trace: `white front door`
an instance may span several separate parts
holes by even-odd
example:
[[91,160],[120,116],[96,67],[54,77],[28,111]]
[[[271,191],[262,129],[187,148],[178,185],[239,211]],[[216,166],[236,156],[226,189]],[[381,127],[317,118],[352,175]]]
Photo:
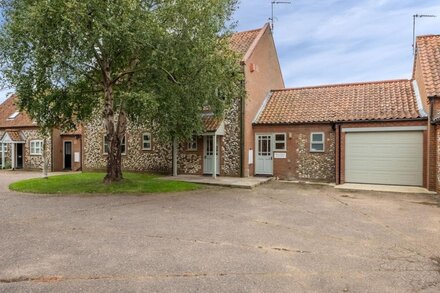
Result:
[[256,175],[273,175],[273,163],[272,140],[272,134],[264,134],[262,135],[257,135],[256,138],[256,172],[255,170]]
[[[204,174],[213,174],[214,162],[214,136],[209,135],[211,136],[204,136],[204,171],[203,169]],[[220,166],[219,145],[219,140],[217,136],[216,153],[216,166],[217,174],[220,174]]]

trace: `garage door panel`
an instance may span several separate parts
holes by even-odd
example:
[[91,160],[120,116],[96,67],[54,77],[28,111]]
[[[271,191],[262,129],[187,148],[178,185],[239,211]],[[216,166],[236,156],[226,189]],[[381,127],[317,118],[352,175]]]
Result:
[[390,160],[376,160],[374,165],[370,164],[371,160],[360,160],[352,163],[348,166],[349,169],[356,170],[362,170],[374,172],[375,171],[385,171],[397,173],[401,171],[398,169],[414,169],[409,172],[413,174],[417,171],[422,171],[422,168],[418,168],[417,162],[413,161],[399,161],[398,164]]
[[420,186],[423,182],[423,132],[373,132],[369,133],[346,133],[346,154],[345,165],[346,182],[359,183],[386,184],[407,185],[413,185]]

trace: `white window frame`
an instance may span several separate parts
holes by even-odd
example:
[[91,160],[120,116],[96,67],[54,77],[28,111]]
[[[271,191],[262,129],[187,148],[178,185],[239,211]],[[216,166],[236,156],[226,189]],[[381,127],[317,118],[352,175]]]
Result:
[[[106,147],[105,147],[107,144],[107,148],[109,148],[108,143],[106,143],[106,134],[104,134],[103,137],[103,155],[108,155],[108,152],[106,152]],[[126,143],[121,143],[121,147],[123,144],[125,147],[125,151],[120,153],[122,154],[120,155],[126,155],[127,153],[127,138],[125,134],[123,141],[121,141]]]
[[[148,151],[152,150],[152,136],[150,132],[144,132],[142,135],[142,150],[147,151]],[[149,136],[149,140],[145,140],[145,136],[147,135]],[[145,148],[145,143],[149,143],[149,147]]]
[[198,143],[197,139],[198,140],[197,136],[193,135],[189,141],[187,143],[187,151],[197,151],[198,149]]
[[[43,140],[31,140],[29,143],[30,155],[33,156],[42,156],[43,152]],[[37,148],[37,143],[40,146]],[[37,150],[38,148],[39,152],[37,152]],[[34,143],[34,147],[32,146]]]
[[[310,135],[310,152],[321,153],[325,152],[325,133],[323,132],[312,132]],[[316,135],[318,134],[322,135],[322,140],[320,141],[314,141],[313,138],[314,135]],[[313,149],[313,144],[322,144],[322,150]]]
[[[273,148],[274,151],[286,151],[287,149],[287,138],[286,133],[274,133],[273,138],[274,143]],[[277,143],[283,143],[285,148],[279,149],[276,147]],[[276,140],[276,136],[279,135],[283,135],[284,137],[284,139],[282,140]]]

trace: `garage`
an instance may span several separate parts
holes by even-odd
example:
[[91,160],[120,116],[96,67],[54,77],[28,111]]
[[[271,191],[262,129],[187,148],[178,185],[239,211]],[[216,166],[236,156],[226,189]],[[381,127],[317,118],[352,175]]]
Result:
[[369,131],[366,129],[345,129],[345,183],[352,183],[379,184],[396,185],[423,186],[423,132],[421,128],[413,127],[412,131],[401,129],[388,129],[384,128],[379,131]]

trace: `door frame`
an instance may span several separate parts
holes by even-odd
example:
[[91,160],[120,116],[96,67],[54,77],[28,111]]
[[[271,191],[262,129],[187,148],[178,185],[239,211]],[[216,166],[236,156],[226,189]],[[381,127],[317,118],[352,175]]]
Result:
[[[254,162],[255,162],[254,175],[266,175],[273,176],[274,170],[274,141],[275,133],[269,132],[271,133],[267,133],[261,132],[263,133],[255,133],[255,143]],[[270,143],[271,149],[271,153],[272,171],[269,173],[258,173],[257,170],[257,165],[258,159],[257,161],[259,149],[259,142],[258,137],[260,136],[269,136],[271,141]]]
[[[16,143],[15,146],[15,155],[14,153],[15,161],[15,169],[24,169],[24,159],[25,147],[24,143]],[[19,168],[18,163],[18,145],[21,145],[21,165]]]
[[71,170],[73,170],[73,141],[71,140],[63,140],[63,155],[62,159],[63,163],[63,170],[65,170],[65,144],[66,142],[70,142],[71,146]]
[[[203,138],[203,160],[202,173],[206,175],[213,175],[214,172],[213,171],[209,172],[206,172],[206,166],[207,146],[207,137],[212,137],[213,142],[214,140],[214,135],[215,137],[214,133],[213,135],[204,135]],[[216,135],[217,138],[217,141],[216,145],[218,149],[218,153],[216,157],[217,161],[216,167],[217,169],[216,175],[220,175],[221,171],[221,167],[220,165],[221,161],[220,156],[221,158],[221,151],[220,144],[221,140],[219,135]]]

